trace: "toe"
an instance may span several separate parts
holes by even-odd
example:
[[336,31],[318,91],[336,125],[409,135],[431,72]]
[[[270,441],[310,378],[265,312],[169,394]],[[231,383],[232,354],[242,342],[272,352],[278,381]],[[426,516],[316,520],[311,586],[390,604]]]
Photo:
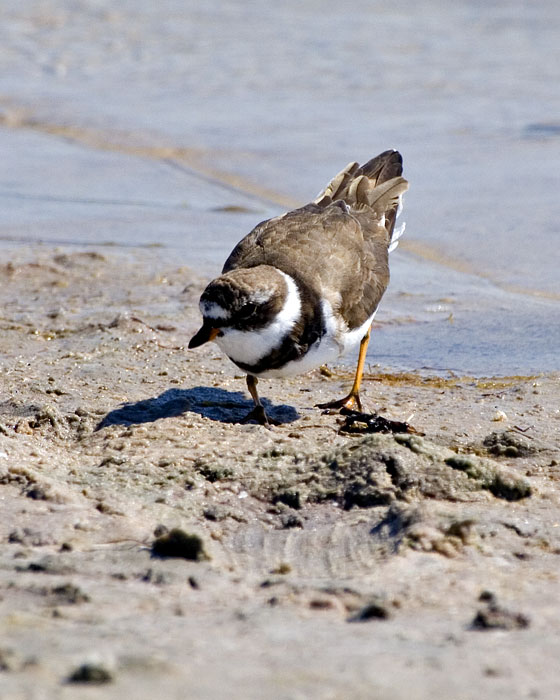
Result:
[[279,425],[279,422],[269,417],[265,410],[263,406],[259,405],[254,407],[243,419],[241,422],[246,423],[253,421],[268,428],[274,425]]
[[344,409],[356,411],[355,410],[362,411],[361,402],[359,396],[354,394],[349,394],[349,395],[339,400],[318,404],[315,406],[322,409],[334,409],[339,410]]

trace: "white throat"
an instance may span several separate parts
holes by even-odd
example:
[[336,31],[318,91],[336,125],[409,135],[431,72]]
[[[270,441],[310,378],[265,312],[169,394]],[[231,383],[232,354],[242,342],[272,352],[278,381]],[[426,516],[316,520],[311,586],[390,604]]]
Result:
[[276,271],[283,276],[287,287],[287,292],[283,307],[268,325],[256,331],[241,331],[237,329],[227,327],[223,328],[223,336],[217,337],[215,341],[223,352],[232,360],[248,365],[256,364],[273,350],[280,346],[287,334],[291,331],[301,314],[301,300],[297,286],[292,277],[277,269]]

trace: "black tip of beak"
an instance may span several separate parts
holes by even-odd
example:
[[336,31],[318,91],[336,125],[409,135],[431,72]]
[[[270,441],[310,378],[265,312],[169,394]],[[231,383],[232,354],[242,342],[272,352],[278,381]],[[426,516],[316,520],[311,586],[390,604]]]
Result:
[[205,321],[202,326],[196,334],[189,340],[188,348],[191,349],[198,347],[214,339],[219,331],[208,324]]

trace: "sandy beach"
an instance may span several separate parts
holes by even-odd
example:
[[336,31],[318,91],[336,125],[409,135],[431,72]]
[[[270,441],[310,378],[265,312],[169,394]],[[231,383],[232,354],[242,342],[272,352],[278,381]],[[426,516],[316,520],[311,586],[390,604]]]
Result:
[[[346,434],[339,415],[324,415],[314,404],[342,393],[352,373],[336,367],[331,377],[317,372],[293,380],[261,382],[271,414],[284,424],[273,429],[238,423],[250,405],[241,376],[214,348],[187,352],[185,345],[198,323],[196,300],[205,282],[185,267],[154,266],[148,256],[41,249],[10,251],[0,269],[3,347],[8,361],[1,370],[4,398],[0,407],[0,496],[2,505],[0,587],[0,676],[3,698],[168,697],[320,698],[555,697],[560,687],[556,664],[560,646],[558,615],[560,420],[557,397],[558,374],[493,378],[367,371],[363,402],[389,419],[410,422],[422,436]],[[154,556],[153,543],[175,529],[195,538],[198,547],[165,549],[176,557]]]
[[[556,1],[504,3],[356,0],[351,7],[331,1],[210,0],[197,5],[178,0],[20,0],[3,8],[0,39],[0,700],[167,698],[283,700],[506,700],[560,698],[560,488],[560,281],[558,270],[560,92],[558,84],[560,10]],[[198,297],[237,241],[260,221],[307,202],[350,160],[363,161],[392,146],[401,150],[410,189],[405,198],[406,233],[391,257],[391,282],[376,317],[361,394],[366,410],[414,427],[415,433],[369,433],[369,423],[319,411],[314,404],[341,397],[351,382],[355,359],[290,380],[260,381],[259,390],[277,428],[241,423],[251,404],[242,374],[211,345],[188,352],[187,343],[199,325]]]

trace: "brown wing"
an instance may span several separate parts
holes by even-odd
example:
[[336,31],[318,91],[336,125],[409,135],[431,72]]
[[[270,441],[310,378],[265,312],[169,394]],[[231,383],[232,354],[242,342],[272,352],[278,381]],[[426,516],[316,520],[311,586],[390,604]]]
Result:
[[242,267],[252,267],[263,264],[272,265],[298,279],[316,294],[326,295],[335,310],[340,309],[348,320],[351,328],[360,326],[375,310],[388,283],[388,239],[386,230],[379,226],[369,227],[366,236],[360,219],[337,204],[332,204],[325,208],[310,205],[259,225],[238,244],[226,262],[223,272]]
[[262,264],[272,265],[298,279],[315,294],[321,294],[327,298],[335,311],[341,310],[351,329],[362,325],[376,309],[389,281],[388,250],[400,195],[407,189],[407,181],[393,172],[402,171],[402,161],[396,152],[389,151],[373,159],[360,168],[357,164],[351,164],[336,176],[314,203],[261,223],[238,244],[225,263],[223,272],[242,267],[252,267]]

